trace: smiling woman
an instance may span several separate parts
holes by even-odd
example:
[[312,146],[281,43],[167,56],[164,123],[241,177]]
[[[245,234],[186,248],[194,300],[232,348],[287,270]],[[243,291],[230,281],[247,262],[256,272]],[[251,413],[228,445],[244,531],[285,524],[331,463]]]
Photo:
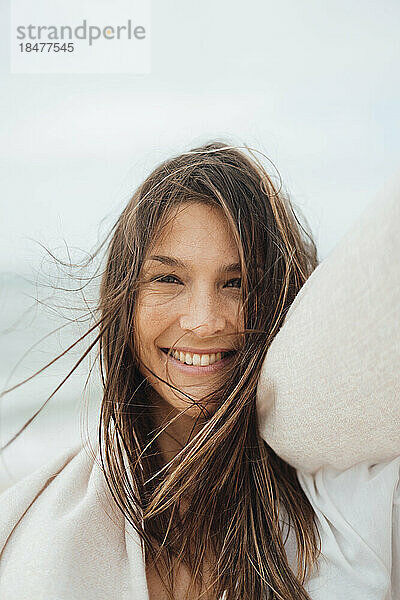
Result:
[[[140,371],[147,378],[156,394],[157,400],[153,399],[153,406],[161,409],[154,413],[161,426],[160,418],[167,421],[175,414],[181,413],[180,426],[189,418],[189,423],[206,408],[201,399],[209,393],[227,369],[236,352],[234,348],[239,342],[239,330],[243,330],[240,290],[241,281],[239,256],[235,241],[222,210],[218,207],[200,203],[183,203],[169,216],[163,233],[149,250],[152,254],[145,259],[143,279],[137,298],[135,332]],[[187,437],[186,427],[180,436],[176,425],[174,435],[175,441],[172,448],[168,441],[169,432],[164,432],[157,438],[165,453],[167,448],[173,452],[178,437],[181,449],[185,445]],[[207,413],[213,410],[208,402]]]
[[[277,456],[260,435],[256,407],[256,388],[265,355],[298,291],[317,265],[315,244],[298,220],[288,199],[279,191],[255,156],[216,141],[166,161],[153,171],[135,193],[115,225],[102,278],[98,308],[100,362],[104,391],[100,417],[98,456],[103,468],[79,455],[56,468],[58,474],[35,488],[35,510],[5,545],[6,573],[20,571],[18,581],[6,575],[7,598],[17,597],[16,589],[27,572],[36,574],[29,582],[31,596],[52,595],[53,584],[47,575],[49,560],[52,564],[52,576],[73,586],[73,591],[57,593],[59,598],[133,597],[147,599],[192,599],[261,600],[265,598],[309,599],[304,583],[316,565],[319,553],[315,514],[292,468]],[[49,517],[58,505],[54,493],[69,503],[67,513],[80,516],[67,526],[68,543],[59,529],[57,553],[74,557],[72,570],[62,561],[55,562],[51,531],[58,524]],[[28,551],[26,541],[41,524],[40,558]],[[98,491],[108,485],[111,507],[91,523],[84,515],[95,514],[108,495]],[[130,535],[139,543],[134,549],[129,543]],[[101,545],[99,527],[106,531]],[[88,572],[94,584],[87,588]],[[8,521],[18,521],[18,511]]]
[[[146,376],[150,375],[147,366],[165,379],[168,367],[175,376],[174,386],[200,401],[210,383],[209,374],[218,372],[226,366],[238,337],[238,330],[242,329],[240,303],[240,265],[236,244],[221,210],[207,205],[190,203],[182,205],[168,224],[161,239],[157,240],[151,251],[157,253],[145,261],[145,279],[138,293],[135,330],[142,372]],[[177,408],[184,409],[188,402],[184,395],[179,403],[170,387],[150,377],[151,385],[161,396],[170,398],[170,403]],[[172,274],[168,272],[169,267],[165,263],[179,265]],[[237,274],[235,279],[229,278],[233,274]],[[167,349],[168,356],[161,349]]]

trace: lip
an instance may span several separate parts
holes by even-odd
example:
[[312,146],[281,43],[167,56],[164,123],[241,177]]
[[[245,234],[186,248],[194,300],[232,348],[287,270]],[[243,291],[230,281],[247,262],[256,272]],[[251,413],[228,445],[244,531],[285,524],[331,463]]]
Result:
[[[205,366],[198,366],[188,365],[179,361],[180,360],[176,359],[171,355],[166,354],[160,349],[161,354],[165,357],[169,364],[175,368],[187,374],[196,375],[205,375],[215,373],[219,371],[224,368],[230,362],[234,355],[234,354],[227,356],[216,362],[211,365]],[[201,354],[198,350],[196,353]],[[221,351],[227,351],[226,349]],[[184,350],[182,347],[182,351]]]
[[194,354],[211,354],[219,352],[230,352],[234,350],[234,348],[215,348],[203,349],[199,349],[188,347],[179,347],[175,348],[172,349],[176,350],[179,350],[183,352],[186,352]]

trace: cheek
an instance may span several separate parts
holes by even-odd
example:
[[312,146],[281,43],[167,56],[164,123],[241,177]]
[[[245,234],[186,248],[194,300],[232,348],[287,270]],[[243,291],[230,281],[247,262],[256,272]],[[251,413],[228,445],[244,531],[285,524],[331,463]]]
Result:
[[239,302],[235,301],[230,302],[232,303],[226,303],[225,317],[229,326],[230,330],[239,331],[243,330],[244,326],[244,317],[243,310],[240,310]]
[[146,353],[154,349],[154,345],[157,340],[168,328],[174,322],[174,318],[170,306],[162,305],[157,305],[143,304],[138,306],[136,311],[135,326],[136,341],[139,341],[139,345],[141,353]]
[[153,306],[155,307],[146,307],[138,311],[138,316],[137,320],[139,329],[146,331],[153,330],[166,329],[168,323],[172,320],[171,316],[172,310],[167,308],[159,306],[159,307]]

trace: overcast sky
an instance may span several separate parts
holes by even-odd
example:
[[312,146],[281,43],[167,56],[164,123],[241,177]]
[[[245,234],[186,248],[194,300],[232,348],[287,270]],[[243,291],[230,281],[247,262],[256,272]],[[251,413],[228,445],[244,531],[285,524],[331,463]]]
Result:
[[166,157],[214,138],[240,143],[245,142],[266,153],[277,165],[294,202],[301,207],[311,223],[322,256],[326,255],[364,208],[398,169],[399,124],[399,3],[393,0],[376,3],[369,0],[302,0],[250,0],[245,3],[228,0],[189,2],[185,0],[153,0],[151,23],[151,75],[8,75],[7,3],[1,2],[2,39],[1,43],[0,148],[1,216],[0,271],[27,273],[38,266],[42,252],[37,240],[55,249],[66,244],[89,251],[123,207],[133,190],[157,163]]

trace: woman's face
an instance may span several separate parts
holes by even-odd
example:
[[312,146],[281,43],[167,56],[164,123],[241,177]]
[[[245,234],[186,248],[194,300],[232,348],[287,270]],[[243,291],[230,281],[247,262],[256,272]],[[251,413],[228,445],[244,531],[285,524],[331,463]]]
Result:
[[[230,351],[237,345],[238,329],[244,327],[241,321],[240,300],[241,274],[237,247],[221,209],[196,203],[186,203],[179,206],[165,228],[160,239],[156,240],[144,261],[142,275],[143,283],[138,292],[135,317],[135,333],[141,373],[150,381],[158,399],[174,408],[181,410],[188,406],[188,400],[182,394],[159,381],[147,370],[146,365],[157,375],[197,400],[211,392],[215,383],[221,376],[232,358],[223,354]],[[191,416],[197,416],[200,410],[193,406],[184,413]],[[172,347],[178,352],[173,356],[167,356],[166,351]]]

